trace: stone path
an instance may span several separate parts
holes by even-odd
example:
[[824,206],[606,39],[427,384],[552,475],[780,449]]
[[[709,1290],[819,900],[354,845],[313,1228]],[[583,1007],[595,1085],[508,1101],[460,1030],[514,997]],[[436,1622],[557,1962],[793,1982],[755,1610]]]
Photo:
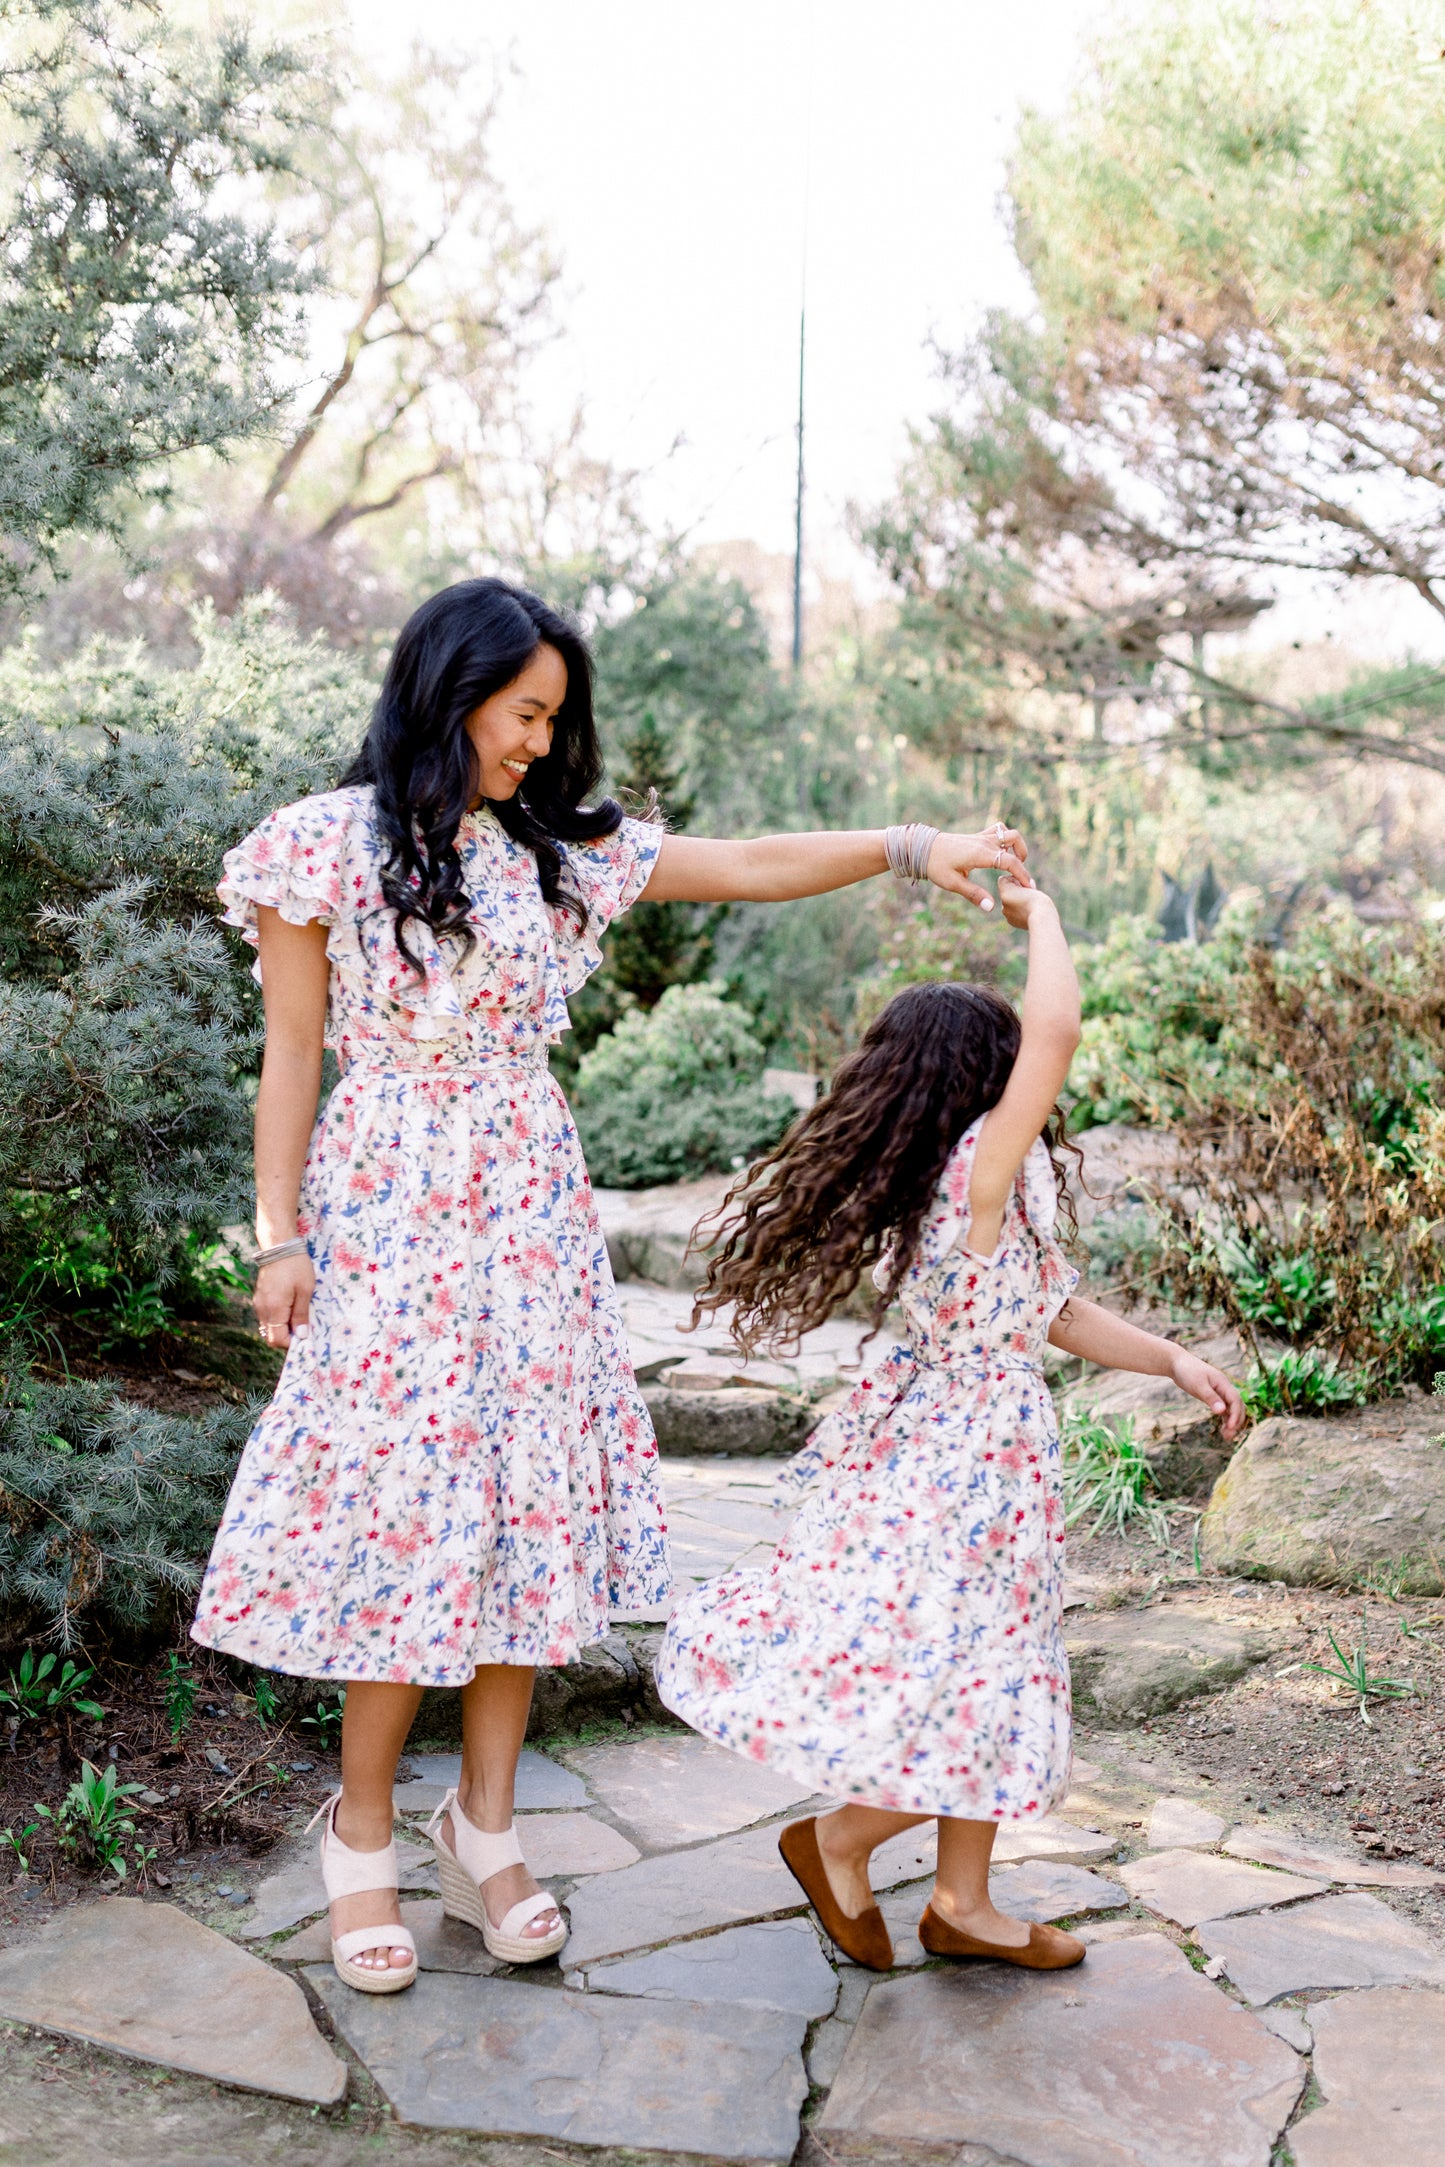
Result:
[[[895,1943],[896,1970],[881,1980],[840,1959],[818,1933],[776,1851],[778,1827],[808,1803],[796,1784],[680,1730],[615,1736],[523,1755],[518,1805],[524,1845],[568,1910],[572,1934],[561,1965],[516,1970],[494,1964],[473,1931],[443,1918],[422,1826],[460,1765],[444,1752],[417,1756],[398,1796],[406,1896],[423,1970],[414,1990],[385,2000],[341,1988],[332,1972],[311,1837],[258,1872],[224,1937],[166,1903],[116,1895],[61,1914],[36,1940],[0,1953],[0,2018],[73,2036],[134,2057],[329,2109],[366,2070],[401,2122],[419,2129],[754,2162],[910,2161],[910,2167],[1281,2167],[1339,2167],[1445,2158],[1445,1957],[1407,1914],[1414,1892],[1445,1877],[1310,1843],[1280,1822],[1233,1821],[1222,1799],[1172,1794],[1101,1736],[1062,1810],[1037,1826],[1000,1831],[994,1900],[1022,1917],[1073,1922],[1091,1947],[1083,1967],[1058,1976],[931,1961],[915,1937],[936,1853],[932,1828],[905,1833],[876,1854],[875,1885]],[[776,1464],[689,1460],[665,1469],[682,1575],[694,1578],[765,1553],[782,1526],[767,1507]]]

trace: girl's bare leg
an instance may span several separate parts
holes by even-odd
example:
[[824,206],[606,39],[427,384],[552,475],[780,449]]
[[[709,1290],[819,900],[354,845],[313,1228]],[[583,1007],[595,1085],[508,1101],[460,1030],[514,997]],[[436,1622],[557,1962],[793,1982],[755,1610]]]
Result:
[[875,1901],[869,1878],[868,1865],[872,1851],[891,1837],[935,1817],[897,1813],[851,1803],[817,1817],[816,1838],[832,1893],[846,1917],[859,1918]]
[[1023,1948],[1030,1940],[1030,1925],[997,1911],[990,1900],[988,1883],[989,1865],[998,1826],[997,1822],[938,1817],[938,1871],[931,1901],[934,1909],[950,1923],[978,1939],[1003,1946]]
[[[470,1822],[488,1833],[505,1833],[513,1820],[516,1767],[525,1735],[535,1673],[529,1665],[480,1665],[462,1692],[463,1763],[456,1804]],[[508,1867],[485,1881],[483,1893],[488,1915],[497,1926],[511,1907],[537,1891],[539,1885],[524,1864]],[[560,1918],[555,1909],[541,1914],[523,1929],[523,1939],[540,1939],[555,1930]],[[445,1821],[440,1831],[444,1843],[450,1838]]]
[[[932,1903],[942,1917],[975,1937],[1005,1946],[1024,1947],[1029,1939],[1029,1926],[996,1911],[988,1895],[988,1868],[998,1824],[938,1816],[938,1867]],[[817,1841],[832,1892],[847,1917],[858,1917],[874,1902],[867,1865],[872,1851],[890,1837],[935,1817],[887,1812],[871,1807],[848,1805],[819,1817],[816,1825]]]
[[[384,1850],[393,1838],[393,1783],[397,1762],[421,1699],[421,1686],[352,1681],[347,1685],[342,1728],[342,1795],[335,1812],[335,1833],[348,1848],[363,1852]],[[329,1908],[334,1937],[357,1928],[401,1923],[396,1892],[372,1891],[336,1899]],[[413,1961],[408,1949],[381,1945],[351,1960],[367,1969],[405,1968]]]

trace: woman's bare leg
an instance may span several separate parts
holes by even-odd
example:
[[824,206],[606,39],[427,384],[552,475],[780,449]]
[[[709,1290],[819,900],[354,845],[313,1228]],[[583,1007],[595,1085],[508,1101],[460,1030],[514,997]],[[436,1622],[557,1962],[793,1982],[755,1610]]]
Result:
[[1024,1947],[1030,1940],[1029,1924],[996,1911],[989,1894],[989,1866],[998,1823],[941,1816],[938,1822],[938,1870],[932,1900],[933,1908],[948,1922],[980,1940],[1008,1947]]
[[[463,1763],[456,1804],[470,1822],[488,1833],[505,1833],[513,1820],[516,1767],[525,1735],[535,1671],[526,1665],[480,1665],[462,1692]],[[486,1880],[483,1892],[488,1915],[497,1926],[511,1907],[537,1891],[538,1884],[525,1865],[513,1865]],[[523,1939],[541,1939],[556,1929],[560,1918],[555,1909],[541,1914],[523,1929]],[[445,1822],[440,1830],[444,1842],[449,1838]]]
[[[342,1795],[335,1812],[335,1834],[348,1848],[363,1852],[384,1850],[393,1838],[393,1783],[397,1762],[421,1700],[421,1686],[354,1681],[347,1685],[342,1728]],[[396,1893],[375,1890],[334,1900],[329,1909],[334,1937],[357,1928],[401,1923]],[[408,1949],[381,1945],[351,1960],[361,1968],[405,1968],[412,1960]]]

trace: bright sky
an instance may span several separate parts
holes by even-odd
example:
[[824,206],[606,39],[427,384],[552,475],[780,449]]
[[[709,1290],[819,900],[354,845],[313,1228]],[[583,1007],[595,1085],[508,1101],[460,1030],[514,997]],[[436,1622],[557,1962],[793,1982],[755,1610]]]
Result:
[[[791,551],[799,303],[807,250],[809,549],[820,562],[839,562],[846,504],[881,497],[905,446],[906,422],[925,418],[936,398],[929,338],[955,339],[984,307],[1023,298],[998,206],[1004,157],[1020,105],[1057,103],[1088,27],[1104,15],[1106,0],[1037,0],[1007,9],[987,0],[712,0],[430,0],[423,18],[389,0],[349,0],[358,41],[381,58],[422,29],[434,45],[511,54],[517,74],[506,90],[497,140],[498,169],[521,215],[547,225],[564,262],[566,338],[534,386],[544,415],[560,423],[583,396],[593,450],[619,463],[657,469],[648,489],[651,514],[704,540],[748,538],[771,550]],[[661,465],[676,436],[687,448]]]

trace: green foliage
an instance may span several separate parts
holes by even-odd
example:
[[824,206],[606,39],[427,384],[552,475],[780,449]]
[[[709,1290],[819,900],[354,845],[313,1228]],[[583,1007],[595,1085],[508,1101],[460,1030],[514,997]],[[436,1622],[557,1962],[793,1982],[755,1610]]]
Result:
[[1154,1498],[1154,1469],[1136,1441],[1132,1416],[1115,1423],[1082,1409],[1068,1413],[1063,1426],[1063,1480],[1067,1525],[1073,1525],[1091,1515],[1088,1532],[1095,1535],[1107,1529],[1122,1537],[1133,1520],[1139,1520],[1157,1541],[1168,1543],[1168,1518]]
[[252,1684],[252,1697],[256,1718],[263,1728],[267,1728],[278,1718],[279,1704],[275,1687],[270,1677],[263,1673],[258,1673]]
[[117,1397],[106,1383],[50,1382],[27,1368],[14,1345],[0,1357],[0,1582],[7,1630],[39,1630],[69,1647],[89,1620],[132,1631],[149,1630],[194,1593],[252,1415],[225,1404],[199,1420],[165,1415]]
[[306,77],[302,58],[231,23],[214,38],[185,31],[142,0],[13,0],[4,12],[0,107],[4,120],[7,177],[0,198],[0,350],[0,526],[9,544],[0,556],[0,592],[15,591],[69,531],[113,527],[118,491],[162,485],[167,460],[195,447],[222,448],[263,428],[279,396],[271,369],[295,344],[295,302],[310,276],[243,191],[285,165],[301,116]]
[[171,1649],[167,1653],[162,1670],[162,1683],[165,1701],[167,1724],[174,1744],[178,1745],[192,1722],[198,1690],[193,1667],[182,1659],[177,1650]]
[[40,1822],[31,1822],[17,1833],[11,1826],[0,1830],[0,1845],[10,1850],[14,1857],[19,1871],[23,1875],[28,1874],[30,1867],[29,1855],[24,1847],[34,1835],[40,1833],[41,1826]]
[[144,1337],[163,1326],[166,1299],[214,1291],[216,1230],[246,1213],[251,1183],[247,1077],[256,1063],[260,1003],[245,949],[215,925],[215,885],[223,852],[272,808],[330,783],[339,751],[357,734],[367,695],[354,665],[292,634],[273,609],[257,604],[224,628],[204,612],[195,621],[202,657],[194,670],[166,669],[137,652],[99,645],[58,671],[40,667],[28,642],[0,654],[0,1273],[19,1312],[111,1312],[114,1339]]
[[119,1784],[115,1765],[109,1763],[102,1774],[89,1760],[82,1760],[80,1777],[70,1786],[58,1810],[38,1801],[34,1809],[51,1827],[58,1847],[68,1856],[113,1873],[121,1881],[128,1873],[122,1846],[136,1836],[135,1824],[125,1802],[145,1789],[140,1783]]
[[105,1712],[95,1700],[82,1696],[94,1673],[92,1667],[80,1668],[68,1657],[56,1676],[57,1656],[49,1650],[37,1660],[30,1649],[24,1650],[18,1666],[11,1669],[6,1685],[0,1687],[0,1708],[9,1707],[20,1721],[41,1719],[48,1714],[72,1712],[100,1722]]
[[1445,130],[1436,74],[1445,25],[1440,6],[1371,0],[1365,37],[1358,0],[1161,0],[1122,12],[1101,34],[1064,110],[1025,119],[1009,176],[1014,232],[1034,300],[1026,316],[994,315],[950,367],[953,403],[920,437],[894,503],[874,522],[871,545],[904,594],[921,696],[964,742],[1081,762],[1136,754],[1142,728],[1214,763],[1372,751],[1445,773],[1444,677],[1431,662],[1362,671],[1355,683],[1306,698],[1284,696],[1257,659],[1223,658],[1209,643],[1271,608],[1280,569],[1379,583],[1438,601],[1443,488],[1438,417],[1445,383],[1438,329],[1445,289],[1436,241],[1445,212]]
[[1083,952],[1084,1039],[1071,1081],[1073,1120],[1140,1119],[1176,1132],[1180,1158],[1158,1202],[1167,1273],[1176,1291],[1223,1310],[1251,1344],[1261,1330],[1313,1358],[1297,1374],[1286,1364],[1271,1380],[1261,1360],[1254,1389],[1257,1406],[1346,1404],[1432,1377],[1445,1344],[1445,930],[1438,926],[1364,927],[1342,908],[1316,913],[1284,947],[1269,948],[1256,937],[1257,922],[1244,907],[1226,912],[1218,939],[1205,944],[1160,944],[1139,923],[1118,928],[1101,950]]
[[322,1698],[315,1702],[312,1714],[301,1718],[301,1725],[316,1730],[319,1747],[326,1752],[338,1749],[343,1721],[346,1696],[345,1688],[339,1688],[333,1701]]
[[1312,1346],[1301,1351],[1293,1348],[1273,1359],[1253,1364],[1241,1391],[1252,1422],[1280,1413],[1325,1414],[1366,1403],[1373,1395],[1374,1376],[1368,1368],[1348,1365]]
[[1412,1682],[1388,1677],[1371,1671],[1367,1642],[1367,1617],[1362,1613],[1360,1637],[1355,1649],[1346,1654],[1332,1629],[1327,1635],[1334,1658],[1333,1662],[1307,1663],[1302,1667],[1317,1673],[1346,1688],[1351,1695],[1358,1698],[1360,1718],[1368,1726],[1370,1722],[1367,1705],[1370,1699],[1397,1700],[1412,1697],[1415,1688]]
[[650,1013],[632,1012],[582,1060],[574,1101],[575,1116],[593,1178],[603,1185],[634,1188],[735,1169],[776,1141],[795,1116],[791,1101],[763,1092],[764,1051],[744,1011],[724,999],[720,985],[670,986]]

